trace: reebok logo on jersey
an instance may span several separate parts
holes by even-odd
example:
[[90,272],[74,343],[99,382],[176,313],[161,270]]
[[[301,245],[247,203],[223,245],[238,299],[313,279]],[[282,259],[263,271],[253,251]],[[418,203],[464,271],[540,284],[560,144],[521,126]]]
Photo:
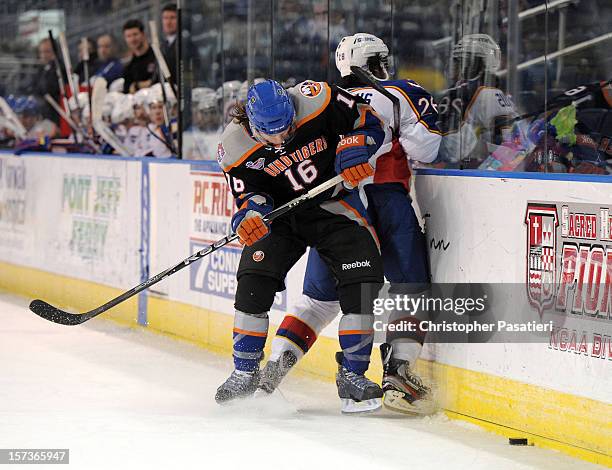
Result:
[[361,134],[356,135],[352,135],[344,137],[339,143],[337,147],[337,153],[348,148],[358,146],[366,146],[366,140],[365,136]]
[[346,264],[342,264],[342,270],[344,271],[354,269],[356,268],[371,267],[370,260],[364,260],[362,261],[358,261],[351,263]]

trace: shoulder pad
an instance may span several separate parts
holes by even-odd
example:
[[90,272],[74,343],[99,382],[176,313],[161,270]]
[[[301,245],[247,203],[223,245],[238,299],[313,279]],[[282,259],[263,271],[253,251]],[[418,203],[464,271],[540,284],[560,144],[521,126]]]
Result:
[[292,96],[296,110],[296,119],[297,127],[311,120],[323,112],[331,100],[331,90],[329,86],[326,82],[317,82],[308,80],[298,84],[293,87],[288,89],[288,93]]
[[230,122],[226,127],[222,134],[220,142],[217,149],[217,160],[222,169],[226,172],[237,166],[249,157],[253,153],[264,145],[256,142],[247,132],[242,125]]

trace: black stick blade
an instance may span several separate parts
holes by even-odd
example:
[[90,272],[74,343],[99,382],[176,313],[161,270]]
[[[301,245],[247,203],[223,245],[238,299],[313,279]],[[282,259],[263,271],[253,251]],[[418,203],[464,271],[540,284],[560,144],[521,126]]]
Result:
[[80,314],[72,314],[59,309],[46,302],[37,299],[32,301],[29,306],[30,310],[39,316],[49,321],[59,324],[72,326],[80,324],[88,319],[86,315]]

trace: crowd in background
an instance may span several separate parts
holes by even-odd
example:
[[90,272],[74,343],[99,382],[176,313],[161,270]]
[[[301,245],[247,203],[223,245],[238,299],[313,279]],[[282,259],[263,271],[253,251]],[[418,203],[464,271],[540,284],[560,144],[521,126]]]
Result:
[[[190,0],[186,4],[182,49],[183,88],[177,88],[177,10],[174,4],[164,5],[157,20],[161,23],[160,47],[172,76],[165,84],[151,46],[151,33],[145,20],[123,18],[120,31],[106,32],[71,45],[76,58],[73,69],[80,91],[75,100],[69,89],[61,94],[55,62],[63,63],[47,37],[37,44],[38,67],[13,93],[4,93],[6,105],[0,115],[0,146],[30,149],[122,154],[135,156],[176,157],[193,160],[214,160],[217,143],[232,106],[246,98],[247,87],[261,77],[274,77],[289,86],[305,79],[334,81],[337,77],[332,55],[341,37],[361,30],[376,34],[389,44],[397,78],[414,78],[435,95],[441,126],[449,135],[436,166],[474,169],[610,173],[612,153],[612,98],[609,80],[612,76],[612,61],[608,51],[612,41],[597,39],[612,33],[612,7],[599,0],[568,0],[567,5],[549,13],[549,30],[542,32],[542,15],[521,19],[519,61],[533,64],[519,69],[513,89],[509,82],[508,14],[511,1],[486,1],[481,13],[471,11],[472,0],[396,1],[375,0],[339,2],[335,0],[252,2],[244,0]],[[495,88],[512,109],[503,122],[494,115],[477,124],[468,99],[458,116],[449,117],[454,101],[481,72],[478,87]],[[470,70],[477,59],[463,57],[461,65],[453,64],[453,55],[465,35],[485,31],[500,52],[496,70]],[[560,46],[561,13],[572,18],[563,31],[565,45],[594,41],[579,53],[552,60],[538,60]],[[92,126],[92,114],[99,114],[114,138],[104,140]],[[104,99],[91,104],[92,90],[97,79],[105,79]],[[179,91],[182,95],[182,152],[178,152],[177,120]],[[69,126],[45,96],[56,102],[80,128],[79,133]],[[540,0],[519,0],[519,12],[529,12],[545,3]],[[19,131],[9,118],[8,107],[24,127]],[[598,14],[602,21],[587,27],[587,20]],[[588,97],[576,105],[572,92]],[[556,40],[543,41],[545,34]],[[148,2],[132,0],[139,5]]]

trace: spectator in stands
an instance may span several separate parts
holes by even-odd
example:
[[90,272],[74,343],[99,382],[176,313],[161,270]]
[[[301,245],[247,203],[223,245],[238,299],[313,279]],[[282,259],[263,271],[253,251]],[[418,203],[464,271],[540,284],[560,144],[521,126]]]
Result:
[[133,93],[142,88],[150,87],[157,79],[157,65],[153,51],[149,44],[144,30],[144,26],[142,22],[136,19],[126,21],[123,27],[123,33],[125,41],[132,55],[132,59],[126,66],[123,73],[125,93]]
[[[161,16],[163,39],[160,46],[165,59],[168,65],[173,83],[177,84],[177,51],[178,19],[177,6],[173,2],[163,7]],[[189,32],[183,28],[181,33],[182,43],[182,50],[181,57],[183,62],[182,73],[182,80],[185,89],[191,89],[195,87],[198,76],[199,78],[200,60],[199,53],[197,48],[191,39]],[[183,96],[184,109],[189,109],[191,106],[191,95],[188,93]],[[190,125],[191,117],[190,113],[185,113],[184,120],[184,124],[187,128]]]
[[[176,83],[177,57],[177,35],[178,31],[177,10],[176,4],[172,3],[166,5],[162,10],[162,26],[163,40],[161,46],[162,52],[168,65],[174,82]],[[197,76],[197,70],[199,67],[199,55],[196,47],[192,41],[190,36],[186,30],[182,30],[182,56],[184,63],[183,71],[190,76]]]
[[[89,73],[90,78],[93,74],[93,70],[97,70],[99,64],[95,41],[91,38],[87,38],[87,44],[89,55]],[[78,75],[79,79],[79,83],[85,84],[85,63],[84,59],[85,53],[81,42],[80,41],[78,47],[78,52],[80,61],[75,67],[74,72]]]
[[116,55],[117,51],[116,42],[115,38],[110,34],[102,34],[97,39],[97,47],[98,65],[93,75],[99,76],[105,78],[108,84],[123,76],[123,65]]
[[60,118],[50,105],[44,101],[44,95],[48,94],[59,103],[60,88],[54,64],[55,56],[51,42],[49,38],[44,38],[39,42],[37,50],[38,54],[39,64],[38,68],[32,77],[32,81],[29,85],[28,92],[37,97],[44,104],[40,111],[43,118],[48,119],[59,125]]
[[161,46],[162,52],[167,63],[174,82],[176,82],[177,52],[177,34],[178,30],[177,9],[177,5],[172,3],[163,7],[161,16],[163,39]]

